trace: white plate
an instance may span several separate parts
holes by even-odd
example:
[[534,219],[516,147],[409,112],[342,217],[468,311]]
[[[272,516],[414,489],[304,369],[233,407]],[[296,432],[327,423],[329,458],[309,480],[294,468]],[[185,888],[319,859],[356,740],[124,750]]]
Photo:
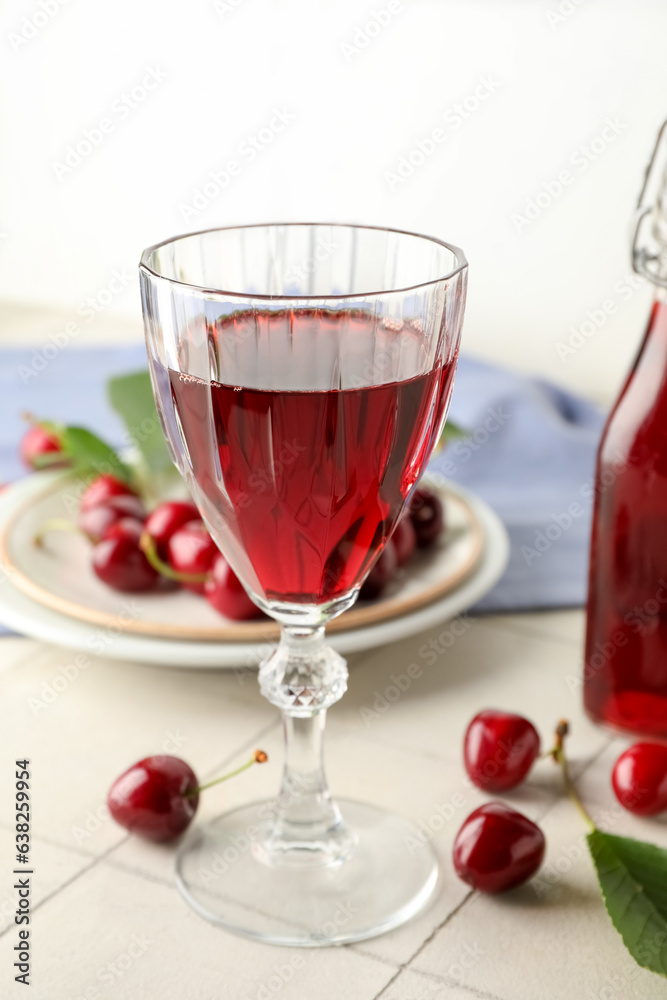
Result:
[[[21,485],[14,512],[0,522],[0,562],[11,572],[14,586],[47,608],[100,627],[115,628],[121,620],[123,631],[163,638],[205,641],[262,642],[279,639],[279,625],[265,617],[258,621],[233,621],[219,614],[205,601],[184,589],[138,594],[133,604],[135,614],[126,614],[127,597],[103,584],[91,569],[91,544],[81,535],[51,530],[38,548],[33,540],[44,524],[62,519],[75,501],[70,478],[61,472]],[[408,564],[387,587],[381,597],[371,602],[360,602],[329,625],[329,634],[390,620],[445,596],[459,586],[477,566],[484,546],[484,532],[472,507],[461,495],[441,486],[439,490],[446,509],[446,526],[434,546],[416,552]]]
[[[250,623],[249,641],[219,641],[209,638],[221,630],[231,631],[199,597],[183,592],[171,595],[117,595],[103,587],[81,560],[88,556],[81,548],[68,571],[73,576],[68,589],[77,602],[67,604],[67,612],[50,606],[49,589],[56,584],[44,577],[45,565],[26,556],[25,544],[12,553],[6,544],[0,567],[0,618],[7,626],[29,636],[95,654],[165,666],[210,668],[258,665],[274,638],[273,623]],[[368,625],[354,608],[347,616],[357,615],[358,626],[346,626],[342,615],[340,631],[331,634],[331,644],[343,654],[391,642],[452,618],[482,597],[497,581],[507,564],[509,548],[506,532],[498,518],[482,501],[457,487],[449,486],[452,533],[449,546],[410,572],[389,597],[366,609],[375,621]],[[23,542],[36,517],[44,515],[43,495],[58,474],[29,477],[0,494],[0,534],[8,523],[21,525]],[[473,515],[475,533],[482,533],[481,553],[459,586],[434,600],[423,600],[444,577],[451,581],[458,565],[469,559],[471,542],[456,526],[466,509]],[[204,638],[188,639],[145,634],[141,621],[154,631],[155,618],[164,620],[165,603],[171,602],[167,617],[180,614]],[[405,613],[391,614],[392,605],[412,608]],[[90,587],[92,596],[86,598],[87,609],[78,603]],[[453,542],[461,547],[457,557],[451,552]],[[92,606],[94,620],[86,622]],[[468,513],[464,518],[470,528]]]

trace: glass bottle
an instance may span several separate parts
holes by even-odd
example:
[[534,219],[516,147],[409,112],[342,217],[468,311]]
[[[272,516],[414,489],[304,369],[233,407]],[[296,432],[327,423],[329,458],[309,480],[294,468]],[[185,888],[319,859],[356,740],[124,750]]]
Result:
[[667,739],[667,213],[667,121],[661,129],[640,196],[633,245],[633,268],[655,285],[656,294],[645,335],[632,369],[605,425],[597,457],[591,550],[584,673],[584,706],[590,718],[616,730]]

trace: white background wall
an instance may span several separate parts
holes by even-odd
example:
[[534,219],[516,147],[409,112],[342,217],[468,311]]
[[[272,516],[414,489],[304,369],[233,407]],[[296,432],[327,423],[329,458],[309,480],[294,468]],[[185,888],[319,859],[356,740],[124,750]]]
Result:
[[[628,222],[654,134],[667,111],[667,5],[658,0],[402,0],[386,26],[364,46],[360,30],[389,0],[115,0],[112,4],[91,0],[43,0],[48,16],[37,0],[5,0],[1,16],[0,297],[8,301],[58,307],[65,318],[107,289],[114,269],[130,273],[130,283],[107,304],[99,322],[136,330],[139,316],[136,265],[142,247],[180,231],[248,221],[301,220],[363,221],[424,231],[462,245],[470,258],[470,300],[464,335],[466,350],[559,380],[585,392],[593,381],[613,393],[637,346],[650,300],[650,290],[622,291],[628,272]],[[561,359],[556,348],[608,298],[619,308],[572,354]],[[182,206],[232,158],[240,162],[240,173],[199,211],[185,216]],[[437,127],[446,139],[399,185],[385,176]],[[274,108],[285,109],[294,119],[251,162],[239,146],[270,123]],[[104,118],[111,124],[101,143],[59,179],[54,166]],[[566,169],[572,182],[528,224],[518,222],[527,205]],[[165,78],[132,109],[119,107],[151,68]],[[618,124],[591,151],[580,152],[601,134],[609,118]],[[473,97],[482,80],[491,81],[484,101]],[[455,108],[464,102],[472,110],[464,121]]]

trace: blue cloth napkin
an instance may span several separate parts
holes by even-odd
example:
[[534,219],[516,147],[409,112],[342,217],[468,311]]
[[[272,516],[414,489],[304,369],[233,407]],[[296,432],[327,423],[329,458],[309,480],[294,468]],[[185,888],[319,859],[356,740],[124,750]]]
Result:
[[[431,468],[475,492],[499,514],[511,536],[511,560],[507,571],[499,583],[477,606],[476,611],[507,611],[581,605],[585,596],[595,454],[604,418],[593,405],[545,381],[528,379],[466,356],[460,360],[450,417],[468,432],[468,437],[452,443],[432,460]],[[26,427],[19,414],[28,410],[38,416],[88,426],[113,443],[122,441],[122,425],[107,403],[104,382],[111,375],[136,370],[146,366],[144,346],[139,344],[130,347],[63,350],[47,360],[37,350],[7,349],[0,351],[0,480],[8,482],[24,474],[16,446]]]
[[596,452],[605,417],[594,405],[544,380],[529,379],[472,358],[461,358],[449,416],[470,434],[464,439],[452,443],[433,459],[430,467],[475,492],[497,512],[509,532],[511,547],[510,561],[504,576],[476,607],[477,611],[508,611],[577,606],[585,602]]

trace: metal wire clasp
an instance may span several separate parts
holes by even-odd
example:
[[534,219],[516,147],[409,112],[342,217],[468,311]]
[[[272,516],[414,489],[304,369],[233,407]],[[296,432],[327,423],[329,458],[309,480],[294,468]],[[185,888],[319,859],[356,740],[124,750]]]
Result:
[[665,196],[665,183],[667,179],[667,120],[661,127],[649,162],[647,166],[633,219],[632,238],[632,266],[634,271],[646,278],[654,284],[667,288],[667,274],[663,266],[667,253],[667,224]]

